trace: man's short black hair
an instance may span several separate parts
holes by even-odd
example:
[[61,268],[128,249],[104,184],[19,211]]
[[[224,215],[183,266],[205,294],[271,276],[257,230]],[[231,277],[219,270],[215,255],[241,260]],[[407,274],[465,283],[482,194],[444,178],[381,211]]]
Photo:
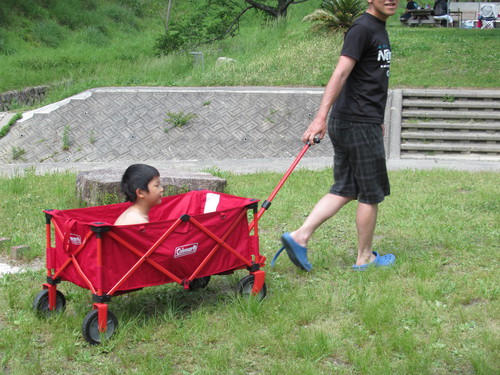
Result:
[[135,202],[137,198],[136,190],[139,189],[149,192],[148,187],[149,182],[155,177],[159,177],[159,173],[157,169],[149,165],[143,164],[133,164],[128,167],[122,177],[121,186],[121,190],[125,195],[126,201]]

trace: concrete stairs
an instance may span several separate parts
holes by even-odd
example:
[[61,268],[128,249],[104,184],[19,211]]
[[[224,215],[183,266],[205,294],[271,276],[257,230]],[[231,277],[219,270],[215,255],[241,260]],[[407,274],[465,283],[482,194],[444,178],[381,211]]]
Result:
[[401,96],[400,159],[444,159],[500,161],[500,96],[498,91],[480,90],[459,91],[455,90],[407,90],[393,93]]

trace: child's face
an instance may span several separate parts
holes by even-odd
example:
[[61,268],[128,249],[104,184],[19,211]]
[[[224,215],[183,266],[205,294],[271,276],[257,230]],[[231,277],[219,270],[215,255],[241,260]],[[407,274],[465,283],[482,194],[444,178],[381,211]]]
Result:
[[163,197],[163,193],[164,189],[161,185],[159,177],[154,177],[148,184],[148,192],[144,191],[143,190],[144,198],[150,206],[153,206],[158,204],[161,203],[161,198]]

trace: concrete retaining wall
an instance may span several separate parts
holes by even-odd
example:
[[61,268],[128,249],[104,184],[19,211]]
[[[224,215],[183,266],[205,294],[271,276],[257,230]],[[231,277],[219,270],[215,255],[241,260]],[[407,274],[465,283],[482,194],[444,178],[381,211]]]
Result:
[[[187,164],[194,161],[237,159],[262,159],[295,157],[302,147],[301,136],[316,113],[323,93],[323,88],[245,87],[170,88],[163,87],[128,87],[124,88],[98,88],[89,90],[56,103],[23,114],[23,118],[14,125],[6,136],[0,139],[0,163],[53,163],[152,162],[183,161]],[[489,116],[492,126],[498,127],[498,90],[395,90],[389,90],[385,116],[386,132],[385,137],[386,155],[388,159],[400,159],[403,109],[407,94],[418,99],[413,106],[424,101],[419,99],[433,95],[436,106],[446,106],[450,112],[463,117],[460,121],[470,122],[482,100],[486,105],[482,116]],[[332,157],[332,147],[327,135],[319,147],[313,147],[304,158]],[[192,118],[184,124],[173,125],[169,119],[188,115]],[[493,136],[484,142],[498,144],[497,133],[485,132]],[[467,97],[471,107],[464,112],[462,97]],[[411,123],[430,114],[409,116]],[[446,154],[438,157],[451,159],[454,155]],[[460,158],[474,158],[467,154]],[[451,97],[455,99],[452,103],[448,102]]]
[[[275,158],[296,156],[302,145],[300,137],[317,111],[323,92],[322,88],[262,88],[256,87],[190,88],[136,87],[132,88],[100,88],[89,90],[60,102],[23,114],[23,119],[14,125],[8,134],[0,140],[0,162],[91,162],[184,160],[264,158]],[[323,146],[311,150],[307,157],[332,156],[332,146],[326,138]],[[176,116],[182,114],[195,116],[182,127],[175,127],[166,121],[170,114]],[[17,150],[17,159],[13,160],[13,149]]]

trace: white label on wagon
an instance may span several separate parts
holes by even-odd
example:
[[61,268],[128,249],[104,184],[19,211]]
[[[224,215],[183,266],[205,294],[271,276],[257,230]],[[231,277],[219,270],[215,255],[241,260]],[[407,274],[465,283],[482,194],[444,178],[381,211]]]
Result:
[[198,243],[191,243],[193,244],[188,244],[176,247],[175,249],[174,258],[178,258],[184,256],[190,255],[196,253],[198,247]]
[[220,201],[220,194],[208,193],[207,192],[205,205],[204,209],[204,213],[208,213],[215,212],[217,209],[218,205]]
[[81,238],[78,234],[70,233],[70,242],[74,245],[78,246],[81,245]]

